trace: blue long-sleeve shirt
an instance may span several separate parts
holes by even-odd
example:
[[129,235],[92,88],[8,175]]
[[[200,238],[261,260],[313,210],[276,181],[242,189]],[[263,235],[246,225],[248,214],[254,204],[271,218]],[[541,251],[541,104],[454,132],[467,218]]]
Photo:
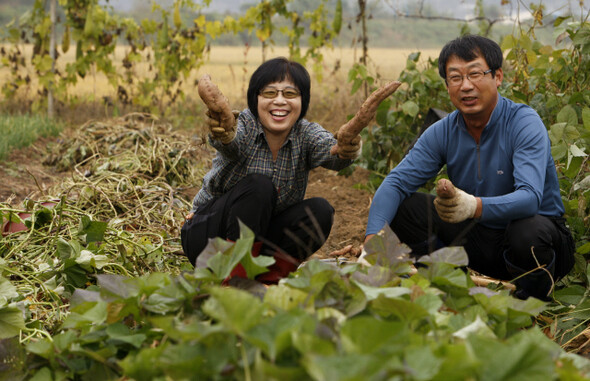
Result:
[[438,173],[446,163],[449,178],[455,186],[470,194],[482,198],[482,214],[479,222],[489,227],[503,229],[512,220],[538,214],[548,216],[562,216],[564,212],[555,165],[546,128],[537,113],[527,105],[516,103],[499,95],[499,100],[481,136],[479,145],[468,132],[461,114],[457,110],[428,128],[407,155],[387,176],[376,192],[370,209],[366,234],[375,234],[387,224],[391,223],[401,202]]
[[246,176],[253,173],[262,174],[270,177],[279,194],[275,211],[277,213],[304,199],[310,170],[320,166],[333,170],[340,170],[350,165],[354,160],[341,159],[336,155],[331,155],[330,150],[337,142],[333,134],[318,124],[301,119],[293,126],[285,142],[279,150],[276,160],[274,160],[261,123],[247,108],[238,116],[236,135],[233,141],[226,145],[217,140],[209,139],[210,144],[218,151],[212,163],[212,168],[204,177],[202,187],[193,200],[192,212],[211,200],[219,197],[227,192]]

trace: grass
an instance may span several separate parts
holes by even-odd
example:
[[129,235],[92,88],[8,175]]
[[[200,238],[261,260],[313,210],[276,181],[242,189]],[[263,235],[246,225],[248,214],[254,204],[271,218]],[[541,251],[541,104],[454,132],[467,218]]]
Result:
[[0,141],[0,160],[4,160],[9,154],[11,150],[25,147],[31,144],[41,137],[57,136],[64,126],[60,123],[38,115],[26,115],[16,116],[0,115],[0,135],[2,138]]

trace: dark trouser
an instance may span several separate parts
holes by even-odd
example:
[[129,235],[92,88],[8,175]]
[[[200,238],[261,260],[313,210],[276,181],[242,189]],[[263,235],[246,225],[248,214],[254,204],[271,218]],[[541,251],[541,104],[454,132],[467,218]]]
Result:
[[418,192],[408,198],[401,204],[390,226],[400,240],[412,248],[413,255],[420,256],[445,246],[464,246],[469,258],[469,267],[478,272],[498,279],[509,280],[523,273],[538,267],[537,261],[551,270],[552,276],[557,279],[567,274],[573,266],[574,242],[563,218],[549,217],[538,215],[513,221],[504,229],[493,229],[482,225],[473,220],[469,220],[455,224],[442,221],[436,212],[433,202],[434,196]]
[[194,217],[183,225],[181,232],[182,247],[190,262],[194,265],[197,257],[206,246],[210,238],[218,237],[234,241],[238,239],[240,234],[238,218],[256,234],[256,240],[264,242],[260,254],[271,255],[275,250],[280,250],[300,260],[304,260],[320,248],[326,241],[333,223],[334,209],[324,198],[310,198],[295,204],[277,214],[273,214],[278,194],[270,178],[263,175],[253,174],[247,176],[223,196],[199,208]]

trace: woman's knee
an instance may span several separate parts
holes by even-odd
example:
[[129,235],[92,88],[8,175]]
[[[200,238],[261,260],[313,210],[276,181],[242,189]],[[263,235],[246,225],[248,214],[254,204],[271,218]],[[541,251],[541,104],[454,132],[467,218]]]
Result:
[[322,230],[325,233],[330,231],[333,224],[334,217],[335,211],[333,207],[326,199],[318,197],[307,199],[308,205],[306,205],[310,208],[311,214],[310,218],[314,218]]
[[262,174],[249,174],[235,186],[240,188],[243,195],[247,195],[250,197],[256,198],[262,202],[268,200],[275,202],[277,195],[277,193],[271,178]]

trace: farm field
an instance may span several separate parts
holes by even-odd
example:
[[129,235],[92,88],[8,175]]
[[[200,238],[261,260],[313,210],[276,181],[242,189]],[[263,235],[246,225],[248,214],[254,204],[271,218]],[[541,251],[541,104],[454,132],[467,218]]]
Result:
[[[193,70],[190,77],[185,81],[184,88],[189,95],[195,80],[205,73],[209,73],[216,84],[221,88],[232,103],[245,104],[245,94],[250,76],[255,69],[262,61],[262,51],[260,47],[247,48],[234,46],[211,46],[207,61],[200,67]],[[310,67],[314,82],[312,90],[321,89],[325,84],[333,82],[343,86],[348,86],[346,79],[349,70],[360,58],[360,49],[336,47],[322,50],[324,58],[322,75],[323,79],[320,83]],[[375,48],[369,50],[370,61],[367,65],[374,75],[380,75],[384,81],[395,79],[405,66],[406,60],[413,50],[405,49],[393,49]],[[105,96],[113,96],[114,90],[102,73],[90,73],[84,78],[79,80],[69,95],[74,95],[86,99],[100,99]],[[70,49],[64,54],[58,46],[59,55],[57,70],[64,71],[68,63],[72,63],[75,58],[75,49]],[[129,47],[119,45],[115,50],[112,60],[115,67],[122,71],[122,61]],[[287,48],[271,47],[265,53],[267,58],[289,55]],[[149,75],[147,58],[144,63],[138,64],[135,70],[135,74],[138,78]],[[438,50],[422,50],[422,60],[438,57]],[[7,80],[9,71],[8,67],[0,67],[0,82]],[[32,50],[31,44],[18,47],[24,52],[24,57],[30,57]],[[28,68],[24,75],[28,74],[34,79],[32,68]],[[33,80],[29,91],[34,92],[36,88]]]
[[[0,165],[0,209],[8,231],[18,224],[14,216],[32,216],[26,229],[0,236],[0,288],[8,296],[0,301],[0,309],[10,320],[4,331],[9,340],[0,342],[13,357],[12,364],[28,364],[30,373],[50,379],[97,372],[106,379],[181,379],[199,377],[206,379],[386,379],[475,379],[542,379],[546,376],[579,379],[590,374],[587,293],[578,283],[555,291],[555,302],[550,305],[534,298],[523,301],[513,297],[504,281],[478,288],[465,270],[467,256],[462,248],[444,248],[426,259],[426,266],[415,269],[404,245],[386,229],[365,248],[372,256],[373,266],[355,264],[358,253],[341,249],[361,245],[372,195],[369,179],[376,174],[358,166],[345,177],[321,168],[311,172],[306,196],[324,196],[337,210],[328,242],[290,278],[267,288],[256,282],[229,283],[238,287],[220,287],[237,261],[256,262],[249,253],[253,238],[246,230],[237,243],[215,242],[204,256],[209,266],[195,269],[183,257],[178,236],[185,214],[215,153],[204,141],[205,131],[200,123],[203,108],[194,88],[196,79],[208,72],[236,109],[244,107],[248,78],[261,61],[260,48],[212,47],[208,61],[182,82],[187,98],[169,113],[159,117],[142,109],[113,115],[106,99],[116,97],[105,76],[90,73],[70,91],[80,105],[96,103],[95,109],[61,107],[59,116],[70,123],[58,138],[42,138],[29,147],[13,151]],[[313,72],[312,100],[308,118],[335,132],[362,103],[362,90],[352,95],[347,73],[359,57],[353,48],[326,50],[321,82]],[[378,83],[398,78],[412,50],[371,49],[368,69]],[[437,93],[425,93],[402,105],[389,103],[391,114],[413,127],[420,118],[407,122],[414,111],[447,94],[442,86]],[[421,77],[417,69],[405,83],[420,84],[433,78],[432,71]],[[393,129],[386,150],[403,151]],[[121,69],[126,47],[117,47],[114,64]],[[148,76],[148,63],[134,66],[136,77]],[[266,58],[288,54],[286,50],[275,48],[266,52]],[[59,70],[74,59],[71,51],[62,58]],[[373,126],[372,133],[384,132],[382,120]],[[439,54],[434,51],[423,52],[421,60]],[[176,111],[183,114],[185,125],[175,118]],[[371,160],[382,156],[373,147]],[[34,82],[28,88],[29,95],[36,91]],[[19,375],[20,366],[7,367]],[[366,134],[367,144],[376,144]],[[7,74],[0,69],[0,81]]]

